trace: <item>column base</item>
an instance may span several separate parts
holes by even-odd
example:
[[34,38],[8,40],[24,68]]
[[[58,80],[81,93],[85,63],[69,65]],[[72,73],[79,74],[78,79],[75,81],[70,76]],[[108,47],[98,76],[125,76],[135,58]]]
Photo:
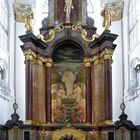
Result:
[[24,123],[25,125],[29,125],[33,124],[33,121],[31,120],[25,120]]

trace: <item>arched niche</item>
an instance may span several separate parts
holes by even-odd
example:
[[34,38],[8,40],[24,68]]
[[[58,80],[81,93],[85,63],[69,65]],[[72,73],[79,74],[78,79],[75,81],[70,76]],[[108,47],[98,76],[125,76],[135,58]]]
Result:
[[86,112],[85,105],[85,74],[84,63],[83,65],[85,55],[83,50],[82,47],[72,42],[64,42],[57,45],[56,46],[52,54],[53,65],[51,78],[52,78],[51,86],[52,114],[52,122],[61,123],[81,123],[85,122],[85,110]]

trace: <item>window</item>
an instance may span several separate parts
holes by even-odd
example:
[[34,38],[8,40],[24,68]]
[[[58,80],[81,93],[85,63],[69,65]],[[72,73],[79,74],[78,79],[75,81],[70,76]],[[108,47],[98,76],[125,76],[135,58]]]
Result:
[[140,34],[139,30],[140,28],[139,19],[138,12],[137,8],[138,8],[137,6],[139,2],[138,1],[140,0],[131,0],[129,6],[129,14],[128,12],[129,16],[128,15],[129,23],[129,30],[128,28],[129,32],[129,47],[130,45],[129,50],[131,51],[139,44],[140,40],[139,36]]
[[130,100],[134,100],[137,96],[138,97],[140,89],[140,74],[139,70],[140,64],[140,57],[139,53],[137,54],[138,50],[139,52],[138,48],[140,48],[140,20],[139,11],[140,1],[138,0],[130,0],[129,2],[128,19],[128,27],[129,45],[129,49],[128,56],[129,66],[128,70],[129,74],[129,83],[128,94],[129,94],[131,98]]
[[3,70],[2,66],[0,66],[0,80],[4,80],[4,68]]
[[93,17],[94,10],[93,6],[93,2],[95,1],[92,0],[87,0],[87,14],[89,17]]
[[5,95],[9,95],[10,93],[10,89],[8,85],[8,81],[7,76],[8,69],[6,61],[1,58],[0,61],[0,97],[5,98],[3,99],[7,99],[5,97]]
[[0,47],[1,47],[8,50],[8,10],[7,1],[5,0],[0,0]]
[[[8,35],[9,27],[9,16],[8,1],[6,0],[0,0],[0,51],[3,50],[5,51],[6,49],[8,52],[8,39],[9,41],[8,37],[9,33]],[[9,55],[8,57],[9,53],[4,54],[2,58],[0,58],[0,97],[6,100],[8,100],[7,96],[10,95],[10,91],[8,78],[8,63]],[[5,56],[7,54],[7,56],[6,57],[6,61],[5,58],[4,60]]]
[[47,0],[45,0],[42,7],[42,14],[43,18],[44,18],[48,17],[49,9],[49,1]]

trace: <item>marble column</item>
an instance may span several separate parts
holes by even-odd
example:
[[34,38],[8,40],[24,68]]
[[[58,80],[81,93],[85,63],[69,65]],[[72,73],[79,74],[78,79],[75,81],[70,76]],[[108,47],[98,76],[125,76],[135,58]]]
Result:
[[107,50],[107,49],[101,54],[103,55],[104,63],[104,91],[105,97],[104,95],[105,105],[105,120],[108,121],[112,121],[112,69],[111,65],[112,63],[112,54],[113,54],[112,50]]
[[44,58],[42,56],[38,55],[37,56],[35,61],[34,61],[32,69],[33,69],[33,79],[32,77],[33,81],[33,121],[36,123],[45,123],[46,121],[46,115],[45,111],[46,113],[45,102],[45,71]]
[[45,97],[46,101],[45,99],[46,103],[45,102],[46,109],[46,123],[50,123],[51,121],[51,113],[52,115],[51,110],[51,74],[52,60],[51,58],[46,58],[45,61],[46,70],[46,74],[45,79],[46,77],[45,84]]
[[33,119],[33,89],[32,85],[33,87],[32,74],[32,62],[34,58],[35,57],[36,57],[35,53],[30,50],[29,50],[25,52],[24,53],[25,57],[26,71],[25,69],[26,75],[25,73],[26,77],[26,121],[32,121]]
[[91,69],[90,58],[86,58],[84,61],[85,65],[85,72],[86,86],[86,122],[92,123],[92,95],[91,91],[92,93],[91,86]]
[[104,73],[103,68],[103,63],[102,58],[98,55],[96,56],[94,56],[92,62],[93,60],[92,64],[93,62],[92,69],[92,88],[93,86],[92,91],[92,101],[93,103],[92,102],[93,109],[92,107],[93,113],[92,115],[93,119],[93,124],[98,125],[100,125],[104,120],[104,80],[103,71]]

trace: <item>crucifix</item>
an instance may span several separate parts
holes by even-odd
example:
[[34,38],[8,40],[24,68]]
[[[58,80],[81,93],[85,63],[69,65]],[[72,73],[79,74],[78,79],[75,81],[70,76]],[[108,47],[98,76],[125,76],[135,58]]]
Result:
[[72,1],[73,0],[65,0],[65,3],[64,12],[66,12],[66,23],[70,23],[70,18],[71,10],[75,8],[74,7]]

